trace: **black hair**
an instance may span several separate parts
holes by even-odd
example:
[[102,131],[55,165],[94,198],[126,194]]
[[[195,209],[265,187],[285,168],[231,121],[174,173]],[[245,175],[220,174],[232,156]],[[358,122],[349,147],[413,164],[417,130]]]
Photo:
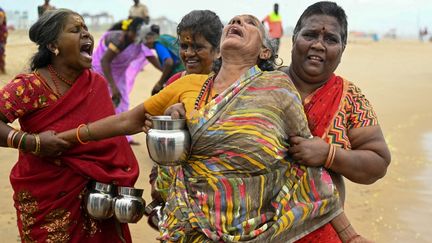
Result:
[[209,10],[193,10],[182,18],[180,22],[177,27],[177,34],[179,37],[181,33],[185,31],[190,31],[193,37],[194,37],[198,34],[203,36],[212,46],[213,49],[218,49],[220,44],[221,37],[223,28],[223,25],[219,17],[213,12]]
[[150,30],[158,35],[160,35],[160,26],[156,24],[152,24],[150,27]]
[[31,27],[29,31],[29,36],[30,40],[38,45],[38,50],[31,59],[30,63],[30,67],[32,71],[46,66],[51,63],[52,52],[48,49],[48,45],[55,42],[58,38],[62,31],[69,15],[76,15],[80,16],[79,14],[71,10],[67,9],[57,9],[55,10],[48,11],[39,18]]
[[[138,17],[132,17],[126,20],[122,20],[115,23],[109,30],[109,31],[116,30],[133,31],[131,32],[137,33],[139,29],[145,22],[146,21],[142,18]],[[132,21],[127,25],[125,27],[125,22],[127,22],[128,21]]]
[[347,42],[347,27],[348,29],[347,17],[343,8],[338,5],[334,2],[326,1],[322,1],[313,4],[308,7],[302,14],[298,20],[296,25],[294,29],[292,40],[294,41],[298,33],[303,26],[305,20],[310,17],[314,15],[325,15],[335,17],[341,27],[341,33],[340,33],[343,45],[345,46]]

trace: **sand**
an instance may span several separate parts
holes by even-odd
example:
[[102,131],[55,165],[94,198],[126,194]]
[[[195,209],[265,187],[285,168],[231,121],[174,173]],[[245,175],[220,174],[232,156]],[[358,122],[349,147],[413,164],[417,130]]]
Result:
[[[361,234],[377,242],[430,242],[429,232],[432,225],[432,145],[432,112],[430,108],[432,104],[432,73],[430,57],[432,53],[432,43],[422,43],[415,41],[384,40],[377,42],[359,39],[349,43],[346,49],[337,73],[356,83],[372,103],[378,115],[381,126],[392,153],[392,162],[385,177],[372,185],[360,185],[348,182],[347,190],[346,211],[352,223]],[[0,242],[12,242],[19,241],[16,223],[16,216],[12,198],[12,192],[8,177],[17,157],[17,151],[9,148],[0,148]],[[27,67],[28,59],[35,50],[35,46],[28,40],[26,32],[11,32],[7,46],[6,75],[0,75],[0,87]],[[152,163],[148,156],[145,144],[145,134],[139,134],[133,138],[142,144],[132,147],[139,161],[141,173],[136,187],[145,188],[144,199],[150,203],[150,193],[148,183],[148,176]],[[147,66],[139,75],[131,97],[132,106],[138,104],[148,97],[153,85],[161,74],[151,66]],[[156,242],[157,232],[147,226],[146,217],[139,222],[130,225],[134,242]],[[280,56],[289,65],[291,44],[289,38],[283,38]]]

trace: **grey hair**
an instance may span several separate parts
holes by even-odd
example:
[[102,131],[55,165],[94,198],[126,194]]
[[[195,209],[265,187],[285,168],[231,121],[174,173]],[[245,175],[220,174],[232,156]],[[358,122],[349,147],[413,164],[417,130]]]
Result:
[[277,46],[275,40],[271,39],[267,30],[263,28],[263,45],[270,50],[271,54],[270,58],[265,60],[263,59],[258,59],[258,65],[262,71],[271,71],[275,70],[276,63],[275,62],[278,57],[276,53],[276,48]]

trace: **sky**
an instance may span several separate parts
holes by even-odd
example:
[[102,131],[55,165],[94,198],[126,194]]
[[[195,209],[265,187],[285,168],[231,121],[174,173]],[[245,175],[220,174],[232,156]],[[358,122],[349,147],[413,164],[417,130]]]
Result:
[[[432,29],[432,0],[336,0],[337,3],[344,8],[348,18],[349,30],[353,31],[374,32],[382,35],[392,29],[396,29],[398,36],[405,36],[417,37],[419,28],[428,27],[430,32]],[[294,27],[297,20],[305,8],[317,1],[305,0],[282,0],[278,1],[260,0],[142,0],[140,1],[148,6],[151,17],[157,17],[164,16],[178,23],[184,15],[192,10],[199,9],[208,9],[217,13],[222,21],[226,22],[235,15],[246,13],[252,14],[261,19],[273,10],[273,3],[278,3],[284,26],[286,28]],[[57,7],[69,8],[81,13],[97,13],[105,11],[111,13],[117,21],[128,16],[128,8],[133,4],[133,0],[51,0],[51,4]],[[37,5],[43,4],[43,0],[0,0],[0,7],[8,11],[27,11],[29,15],[30,20],[33,21],[37,18]]]

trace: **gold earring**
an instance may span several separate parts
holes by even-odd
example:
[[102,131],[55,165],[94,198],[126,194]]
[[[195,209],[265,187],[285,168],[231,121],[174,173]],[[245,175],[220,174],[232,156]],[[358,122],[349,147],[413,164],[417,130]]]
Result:
[[59,50],[57,48],[54,50],[54,53],[57,57],[59,54]]

